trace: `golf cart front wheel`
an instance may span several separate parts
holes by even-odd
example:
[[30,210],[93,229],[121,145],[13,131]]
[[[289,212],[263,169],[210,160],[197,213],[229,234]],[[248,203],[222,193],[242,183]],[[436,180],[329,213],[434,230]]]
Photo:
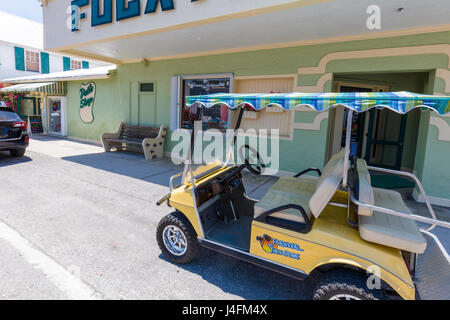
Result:
[[160,248],[165,257],[166,257],[171,261],[178,264],[186,264],[192,261],[197,255],[200,247],[198,242],[196,233],[190,222],[187,219],[181,212],[173,212],[162,219],[158,225],[157,230],[157,241]]
[[315,300],[384,300],[386,298],[381,289],[369,289],[367,285],[367,278],[357,272],[350,270],[332,270],[323,275],[323,276],[319,281],[315,290],[313,298]]

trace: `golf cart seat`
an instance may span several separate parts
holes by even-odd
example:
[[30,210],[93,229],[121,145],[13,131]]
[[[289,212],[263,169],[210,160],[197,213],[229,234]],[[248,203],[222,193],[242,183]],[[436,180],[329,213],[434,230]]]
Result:
[[[361,238],[367,241],[384,245],[415,253],[423,253],[426,248],[426,240],[418,228],[415,221],[405,218],[361,207],[358,207],[358,219],[359,231]],[[358,183],[357,187],[360,201],[366,203],[406,213],[411,214],[409,209],[404,202],[400,194],[396,191],[378,188],[372,188],[368,169],[365,160],[361,159],[356,159],[356,166],[358,177]]]
[[[313,179],[286,177],[281,177],[266,193],[259,202],[255,203],[255,218],[270,210],[287,205],[292,204],[301,206],[305,211],[309,219],[313,216],[317,218],[329,202],[336,192],[342,180],[344,167],[344,159],[345,151],[343,149],[331,158],[325,167],[321,176],[318,180]],[[271,214],[271,217],[283,219],[290,221],[301,223],[305,222],[303,216],[295,209],[285,209],[278,212]]]

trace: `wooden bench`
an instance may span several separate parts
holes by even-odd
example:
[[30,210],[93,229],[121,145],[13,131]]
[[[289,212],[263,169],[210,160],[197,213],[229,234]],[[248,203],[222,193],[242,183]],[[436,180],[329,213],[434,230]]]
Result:
[[106,152],[110,152],[113,147],[120,151],[125,150],[139,152],[144,152],[145,157],[148,161],[155,157],[162,158],[164,154],[164,143],[167,129],[164,125],[159,128],[155,127],[150,127],[129,125],[124,122],[121,122],[116,133],[104,133],[101,138],[102,144]]

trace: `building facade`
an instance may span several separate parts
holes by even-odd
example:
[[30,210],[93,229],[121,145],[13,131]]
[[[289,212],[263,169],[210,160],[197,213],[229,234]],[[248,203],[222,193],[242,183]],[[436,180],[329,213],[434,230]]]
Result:
[[[166,125],[172,130],[192,127],[192,118],[184,103],[184,96],[220,92],[238,93],[261,92],[400,91],[450,95],[450,5],[448,1],[434,0],[433,6],[414,0],[408,2],[408,7],[401,7],[401,1],[334,1],[306,1],[276,0],[268,2],[248,0],[236,2],[217,0],[191,0],[129,1],[126,7],[121,1],[78,0],[72,1],[49,0],[43,1],[46,49],[63,54],[75,53],[84,57],[102,59],[118,65],[117,70],[110,74],[108,79],[91,79],[95,89],[95,100],[91,108],[93,122],[85,122],[80,117],[80,92],[86,89],[87,81],[67,81],[67,136],[98,141],[102,133],[115,131],[121,121],[139,125]],[[433,203],[450,206],[450,171],[441,159],[450,159],[450,118],[419,110],[398,116],[388,110],[376,110],[354,118],[352,128],[352,150],[371,164],[414,172],[421,180]],[[300,108],[294,111],[273,112],[265,111],[245,116],[243,128],[280,129],[280,168],[282,173],[296,172],[309,167],[323,167],[326,160],[342,146],[345,110],[338,107],[329,112],[317,113]],[[219,109],[207,116],[214,127],[226,128],[235,115],[223,115]],[[72,3],[71,28],[65,28],[68,8]],[[165,153],[170,154],[175,143],[168,135]],[[422,200],[416,191],[415,198]]]
[[48,82],[44,84],[28,86],[24,85],[14,86],[8,86],[8,79],[50,74],[66,71],[94,68],[111,65],[107,63],[90,59],[86,59],[43,50],[43,24],[0,11],[0,29],[5,32],[0,32],[0,73],[1,99],[6,100],[6,104],[16,109],[17,113],[25,120],[30,116],[34,118],[43,116],[43,131],[63,135],[67,135],[66,118],[66,81]]

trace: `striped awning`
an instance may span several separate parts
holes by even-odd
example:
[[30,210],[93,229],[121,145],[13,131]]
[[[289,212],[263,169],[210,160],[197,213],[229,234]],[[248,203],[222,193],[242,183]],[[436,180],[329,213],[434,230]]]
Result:
[[66,83],[61,81],[59,82],[53,82],[31,83],[17,84],[0,89],[1,92],[22,92],[37,93],[41,93],[61,95],[66,95]]
[[387,108],[402,114],[417,108],[428,108],[433,110],[440,114],[445,114],[450,112],[450,97],[418,94],[407,92],[358,92],[346,93],[297,93],[275,94],[218,94],[186,97],[186,103],[190,105],[198,103],[208,108],[217,105],[226,105],[231,109],[235,109],[242,106],[247,106],[255,110],[260,110],[266,107],[278,106],[286,110],[292,110],[297,107],[306,106],[311,108],[316,111],[321,112],[337,106],[343,106],[358,112],[363,112],[373,108]]

